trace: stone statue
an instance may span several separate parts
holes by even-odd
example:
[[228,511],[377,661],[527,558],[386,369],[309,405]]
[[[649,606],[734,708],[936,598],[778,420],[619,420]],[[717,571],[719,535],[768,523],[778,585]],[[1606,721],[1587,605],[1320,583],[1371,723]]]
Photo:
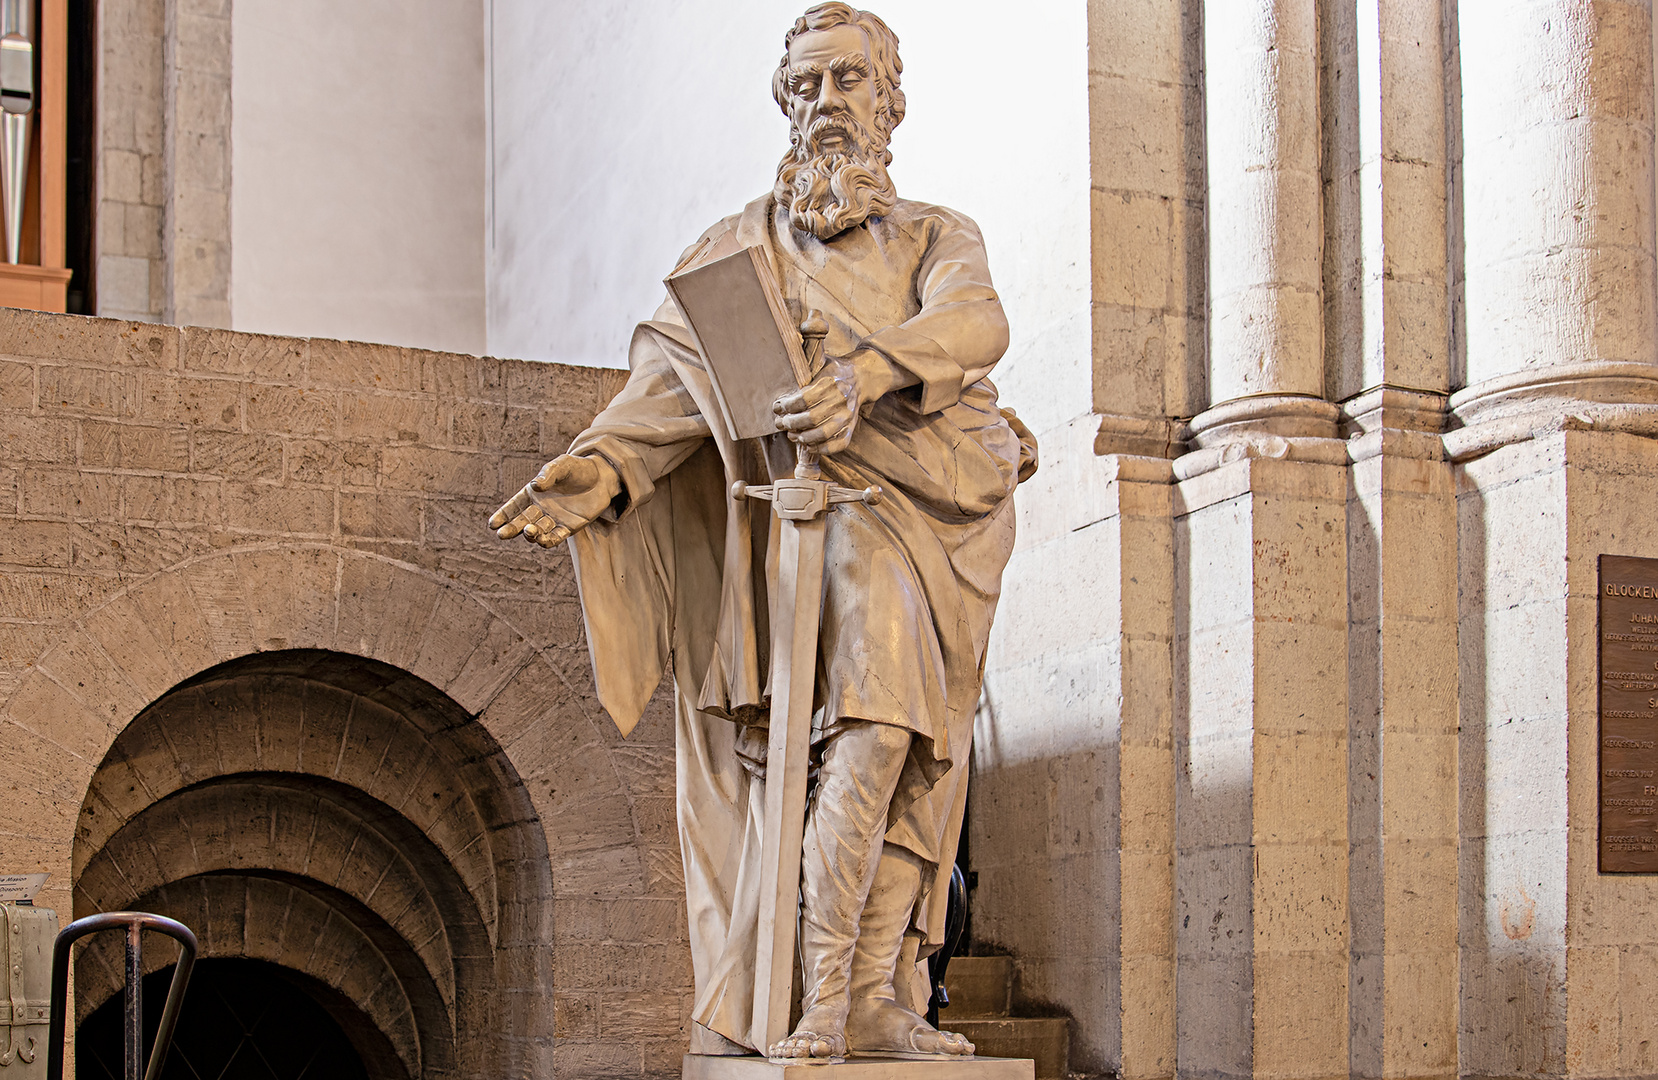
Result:
[[[670,300],[633,334],[628,384],[582,435],[490,519],[502,538],[521,535],[544,546],[571,541],[600,700],[625,733],[635,724],[669,663],[675,676],[679,818],[696,986],[692,1053],[828,1058],[852,1053],[972,1054],[972,1043],[923,1020],[929,988],[917,962],[940,946],[948,878],[962,824],[972,723],[1001,575],[1014,543],[1013,489],[1036,469],[1035,440],[999,401],[987,377],[1009,342],[978,227],[959,212],[898,198],[887,171],[890,136],[905,114],[896,37],[879,18],[835,1],[811,7],[787,33],[772,92],[792,124],[773,191],[703,234],[765,248],[796,323],[815,310],[827,324],[822,368],[810,384],[776,404],[778,436],[738,441],[727,431],[693,338]],[[755,952],[767,723],[769,592],[776,584],[778,522],[732,490],[790,475],[798,445],[822,452],[822,474],[839,486],[884,489],[878,504],[849,503],[828,509],[811,749],[813,783],[802,842],[799,945],[803,1012],[792,1034],[773,1043],[755,1028]]]

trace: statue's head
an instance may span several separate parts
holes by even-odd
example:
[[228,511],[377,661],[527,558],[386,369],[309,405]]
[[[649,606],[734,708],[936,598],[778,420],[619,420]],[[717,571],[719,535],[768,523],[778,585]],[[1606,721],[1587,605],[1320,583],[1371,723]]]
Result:
[[902,69],[896,37],[881,19],[837,0],[810,7],[785,36],[785,53],[773,77],[773,95],[791,122],[790,150],[779,166],[775,195],[789,211],[795,227],[824,239],[891,210],[897,197],[887,169],[891,134],[905,114],[905,99],[899,85]]

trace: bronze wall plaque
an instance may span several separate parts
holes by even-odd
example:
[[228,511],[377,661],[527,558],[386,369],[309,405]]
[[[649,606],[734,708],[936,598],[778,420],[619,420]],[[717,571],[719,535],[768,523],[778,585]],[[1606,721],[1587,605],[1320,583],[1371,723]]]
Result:
[[1599,870],[1604,873],[1658,873],[1658,559],[1608,555],[1599,556]]

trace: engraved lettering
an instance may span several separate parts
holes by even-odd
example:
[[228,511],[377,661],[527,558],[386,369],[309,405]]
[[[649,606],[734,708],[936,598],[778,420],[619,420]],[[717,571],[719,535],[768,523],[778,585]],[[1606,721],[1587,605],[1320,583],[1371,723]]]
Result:
[[1641,872],[1658,874],[1658,661],[1658,559],[1603,554],[1599,559],[1597,642],[1599,654],[1599,761],[1601,793],[1599,800],[1599,870],[1608,873]]

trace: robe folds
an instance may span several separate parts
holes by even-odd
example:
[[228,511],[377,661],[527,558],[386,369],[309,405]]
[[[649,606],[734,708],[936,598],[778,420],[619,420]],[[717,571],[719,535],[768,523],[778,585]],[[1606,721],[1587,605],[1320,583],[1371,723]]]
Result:
[[[1026,431],[1016,436],[986,376],[1007,347],[1007,328],[976,225],[952,210],[903,200],[889,213],[825,241],[790,229],[787,214],[768,195],[710,229],[697,243],[732,232],[739,244],[767,249],[795,322],[816,308],[829,325],[826,356],[872,347],[919,381],[866,406],[847,450],[822,460],[825,478],[850,488],[880,485],[886,496],[878,505],[842,504],[829,509],[813,741],[848,718],[897,725],[912,732],[910,755],[889,810],[886,841],[908,848],[933,866],[912,919],[927,954],[940,943],[951,858],[961,829],[972,724],[1000,579],[1014,542],[1013,491],[1035,448]],[[738,442],[727,430],[693,339],[670,299],[633,334],[628,383],[569,450],[606,459],[621,480],[621,492],[598,521],[571,540],[600,701],[625,734],[635,725],[670,662],[675,676],[678,812],[697,993],[693,1019],[734,1042],[755,1047],[752,1019],[769,653],[768,580],[775,580],[778,525],[767,504],[730,496],[732,480],[761,484],[793,473],[794,447],[783,435]]]

